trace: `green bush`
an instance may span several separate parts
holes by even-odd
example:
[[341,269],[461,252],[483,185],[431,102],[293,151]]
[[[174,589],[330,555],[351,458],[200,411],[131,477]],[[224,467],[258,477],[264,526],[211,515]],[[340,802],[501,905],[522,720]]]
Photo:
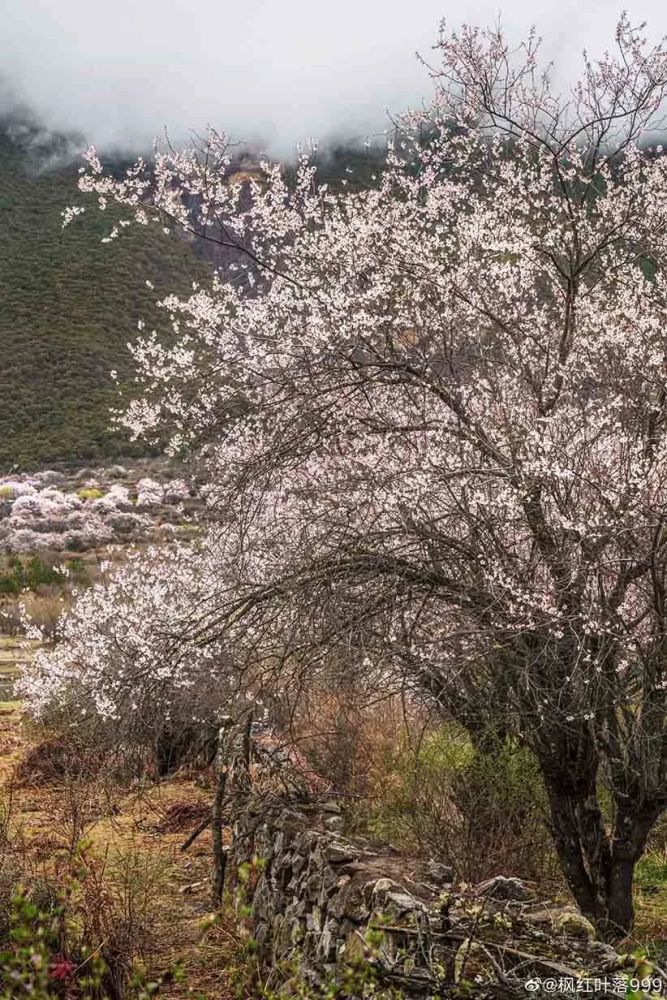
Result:
[[100,948],[82,944],[73,952],[69,949],[67,928],[68,923],[66,906],[61,905],[49,911],[42,910],[19,889],[13,899],[8,940],[0,943],[0,1000],[17,1000],[21,997],[29,997],[33,1000],[61,1000],[65,997],[76,997],[82,1000],[108,1000],[110,996],[138,1000],[148,1000],[159,993],[163,984],[182,981],[181,970],[177,966],[152,981],[138,963],[130,970],[125,982],[119,984],[110,974],[110,968],[100,953]]
[[57,953],[58,925],[62,915],[61,911],[44,913],[21,892],[17,892],[12,901],[8,938],[4,947],[0,945],[0,999],[9,1000],[22,996],[29,996],[39,1000],[50,1000],[55,997],[61,972],[69,972],[69,965],[53,964]]
[[79,580],[83,580],[88,578],[87,570],[84,561],[80,558],[72,558],[67,563],[67,567],[71,575],[75,577]]
[[74,577],[79,584],[88,582],[88,575],[84,562],[79,558],[69,560],[65,567],[54,566],[46,564],[39,556],[35,555],[26,560],[16,556],[10,557],[7,570],[0,572],[0,594],[19,594],[27,590],[34,591],[41,586],[62,586],[68,581],[68,574]]
[[[435,827],[443,823],[447,826],[454,816],[452,797],[452,782],[455,775],[461,772],[474,756],[473,747],[464,731],[456,726],[445,725],[425,735],[416,748],[406,741],[399,742],[392,754],[386,756],[374,777],[370,798],[377,803],[370,817],[371,830],[378,836],[410,846],[415,842],[422,845],[431,839],[429,831],[432,821]],[[428,797],[428,809],[424,812],[424,796]]]
[[509,739],[491,750],[477,750],[464,730],[455,724],[446,724],[427,734],[416,748],[404,744],[388,759],[375,777],[374,805],[369,818],[370,829],[374,834],[410,850],[416,850],[454,866],[458,878],[478,880],[496,873],[513,871],[517,874],[540,877],[556,870],[546,822],[546,796],[536,760],[529,751]]
[[467,839],[480,859],[488,857],[496,870],[512,868],[517,875],[539,877],[556,869],[551,840],[547,827],[548,803],[537,760],[531,751],[509,738],[498,746],[485,752],[477,752],[463,770],[455,776],[453,783],[454,800],[465,819]]
[[34,590],[43,585],[62,585],[68,579],[62,569],[45,564],[39,556],[32,556],[26,563],[18,557],[11,557],[8,568],[4,573],[0,573],[0,594],[18,594],[25,590]]

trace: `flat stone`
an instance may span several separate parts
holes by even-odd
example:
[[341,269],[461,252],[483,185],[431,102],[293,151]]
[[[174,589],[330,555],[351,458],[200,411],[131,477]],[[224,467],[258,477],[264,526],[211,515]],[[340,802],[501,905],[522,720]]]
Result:
[[325,860],[331,863],[335,864],[352,861],[359,857],[361,852],[352,845],[342,842],[331,842],[323,848],[322,854]]
[[425,912],[425,905],[406,892],[397,892],[393,891],[386,894],[386,901],[385,905],[390,908],[399,916],[409,913],[413,913],[417,911]]

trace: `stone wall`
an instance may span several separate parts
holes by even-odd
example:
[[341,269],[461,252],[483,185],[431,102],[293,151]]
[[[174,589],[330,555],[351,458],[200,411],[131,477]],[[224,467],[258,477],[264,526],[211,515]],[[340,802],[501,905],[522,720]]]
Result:
[[402,856],[387,846],[341,835],[342,816],[336,804],[274,794],[259,796],[251,794],[235,812],[229,870],[242,872],[241,895],[251,905],[253,934],[264,966],[275,969],[285,962],[298,962],[301,975],[311,982],[329,981],[351,965],[366,964],[383,984],[395,985],[405,997],[441,995],[463,979],[479,984],[490,995],[525,996],[525,982],[531,973],[575,976],[574,970],[610,970],[619,959],[609,947],[593,941],[593,928],[568,907],[551,907],[535,898],[520,880],[501,876],[475,887],[452,887],[452,872],[446,866]]
[[336,804],[294,803],[278,798],[250,800],[235,822],[233,833],[233,871],[244,865],[247,890],[252,906],[255,938],[265,964],[272,966],[297,955],[303,973],[313,981],[330,976],[345,963],[371,956],[367,933],[382,925],[381,961],[387,975],[429,980],[437,934],[449,929],[446,902],[439,900],[452,873],[444,866],[406,865],[405,859],[385,847],[381,849],[362,839],[349,840],[337,832],[343,820]]

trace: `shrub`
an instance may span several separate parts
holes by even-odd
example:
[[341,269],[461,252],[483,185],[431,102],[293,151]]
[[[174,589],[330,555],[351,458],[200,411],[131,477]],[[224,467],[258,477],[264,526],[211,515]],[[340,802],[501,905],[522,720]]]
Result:
[[503,871],[529,876],[542,876],[554,872],[554,859],[545,822],[545,795],[536,761],[529,751],[508,740],[492,750],[478,751],[463,730],[452,723],[427,733],[416,749],[403,741],[375,774],[372,792],[376,800],[368,820],[373,833],[453,865],[459,878],[477,880]]
[[58,551],[62,549],[64,544],[64,536],[56,532],[37,531],[22,526],[17,529],[12,529],[3,534],[3,546],[6,552],[17,554],[26,554],[41,551]]
[[35,486],[31,483],[18,480],[5,480],[0,487],[0,495],[4,498],[16,498],[25,495],[33,495],[37,492]]
[[72,981],[76,965],[60,953],[58,940],[62,914],[61,908],[51,912],[43,911],[26,897],[21,890],[17,890],[11,901],[6,945],[0,951],[0,997],[4,1000],[10,1000],[19,996],[29,996],[39,1000],[54,1000],[58,995],[60,986],[67,987]]
[[96,500],[100,499],[104,496],[103,491],[95,487],[84,487],[76,491],[79,498],[85,501],[88,500]]
[[480,877],[480,866],[487,868],[485,875],[495,874],[499,869],[537,878],[556,872],[556,861],[547,827],[548,803],[537,761],[531,752],[509,738],[498,745],[476,753],[454,778],[452,788],[454,800],[464,819],[466,841],[469,846],[471,863],[466,870],[466,877]]
[[137,503],[141,506],[153,506],[162,503],[164,499],[164,487],[158,482],[149,478],[142,478],[136,483],[137,493]]
[[50,898],[41,900],[18,883],[11,898],[5,932],[0,938],[0,1000],[13,1000],[20,996],[29,996],[37,1000],[56,1000],[65,996],[101,1000],[112,997],[145,1000],[156,993],[163,982],[179,980],[179,970],[175,967],[151,982],[146,944],[153,935],[159,933],[159,902],[165,875],[165,867],[149,855],[133,851],[119,855],[112,867],[95,858],[85,847],[79,850],[70,869],[61,874],[59,893],[52,890]]
[[190,490],[186,481],[182,479],[175,479],[165,484],[164,491],[164,501],[167,503],[180,503],[188,499],[190,495]]
[[13,901],[18,887],[20,886],[23,897],[38,906],[44,911],[52,912],[57,903],[56,895],[50,884],[41,879],[36,879],[26,870],[4,853],[0,860],[0,944],[9,939],[12,922]]
[[92,778],[99,771],[101,764],[101,753],[94,754],[91,747],[83,745],[70,734],[69,739],[58,736],[49,737],[31,747],[23,757],[18,766],[16,775],[19,782],[30,785],[46,786],[52,784],[61,784],[65,779]]
[[25,562],[15,556],[9,560],[9,568],[5,572],[0,574],[0,594],[18,594],[25,590],[34,590],[43,585],[62,584],[67,580],[67,575],[62,569],[47,565],[39,556],[35,555]]

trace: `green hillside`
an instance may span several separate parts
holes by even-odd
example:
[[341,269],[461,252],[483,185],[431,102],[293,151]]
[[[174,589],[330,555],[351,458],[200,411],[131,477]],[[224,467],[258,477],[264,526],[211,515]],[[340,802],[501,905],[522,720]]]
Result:
[[95,210],[84,214],[63,232],[61,214],[64,206],[81,201],[76,188],[77,166],[56,170],[37,169],[34,160],[0,129],[0,471],[67,461],[96,461],[134,452],[125,436],[109,428],[109,408],[118,398],[109,374],[114,369],[126,380],[131,371],[126,343],[136,335],[139,317],[158,330],[165,319],[152,304],[155,294],[145,286],[148,278],[158,291],[185,290],[194,278],[202,278],[209,268],[187,244],[156,229],[130,227],[119,240],[102,246],[100,240],[111,220]]

